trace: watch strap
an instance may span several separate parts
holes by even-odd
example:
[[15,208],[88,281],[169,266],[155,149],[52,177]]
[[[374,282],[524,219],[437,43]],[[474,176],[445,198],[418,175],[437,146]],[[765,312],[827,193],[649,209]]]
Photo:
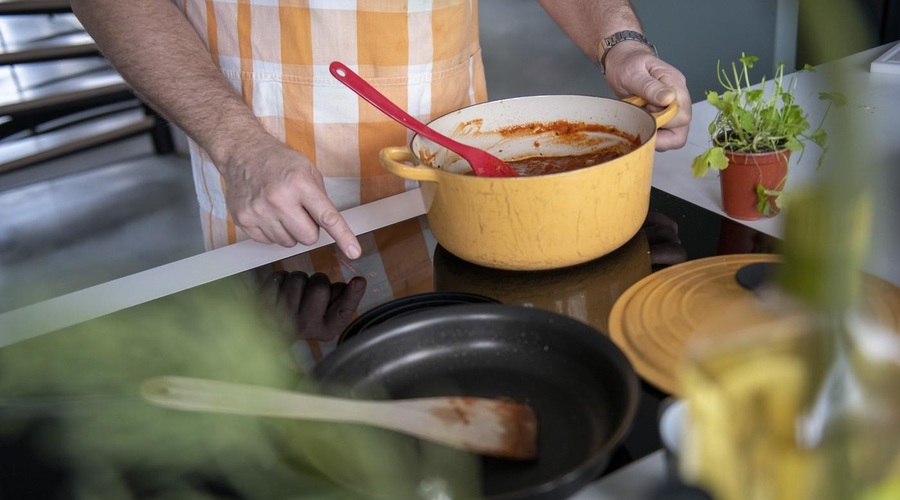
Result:
[[653,49],[654,55],[658,57],[658,52],[655,46],[644,37],[641,33],[631,30],[624,30],[615,33],[608,37],[604,38],[601,42],[601,47],[603,51],[599,61],[602,72],[605,76],[606,72],[606,68],[605,64],[607,55],[612,48],[619,43],[628,40],[632,40],[640,42]]

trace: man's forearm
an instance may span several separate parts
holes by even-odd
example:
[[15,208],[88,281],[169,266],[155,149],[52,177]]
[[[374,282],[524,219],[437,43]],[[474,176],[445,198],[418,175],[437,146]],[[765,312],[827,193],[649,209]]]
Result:
[[544,9],[586,55],[593,61],[597,61],[599,56],[599,47],[602,39],[622,30],[631,30],[642,32],[642,28],[629,0],[538,0]]
[[206,149],[216,164],[227,162],[239,138],[267,135],[250,110],[222,76],[202,42],[185,17],[170,0],[71,0],[72,9],[93,38],[106,58],[112,63],[142,99],[179,127]]

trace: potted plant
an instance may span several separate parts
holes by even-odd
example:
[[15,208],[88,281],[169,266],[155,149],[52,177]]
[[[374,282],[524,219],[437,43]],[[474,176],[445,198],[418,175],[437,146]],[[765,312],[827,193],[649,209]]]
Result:
[[[734,218],[748,220],[774,216],[780,211],[779,197],[787,181],[788,163],[793,152],[804,152],[806,141],[811,141],[821,148],[819,166],[823,162],[827,146],[827,135],[822,125],[832,105],[841,106],[847,101],[840,93],[819,93],[819,99],[829,101],[818,127],[812,128],[806,112],[795,101],[796,78],[792,77],[788,84],[784,85],[784,63],[777,65],[773,81],[767,89],[765,76],[758,87],[750,84],[749,71],[759,58],[741,53],[740,64],[731,63],[730,73],[717,62],[718,79],[725,91],[720,94],[713,91],[707,92],[707,101],[716,108],[717,114],[708,127],[712,145],[692,161],[693,177],[703,177],[711,169],[719,170],[724,212]],[[808,64],[803,71],[815,71]]]

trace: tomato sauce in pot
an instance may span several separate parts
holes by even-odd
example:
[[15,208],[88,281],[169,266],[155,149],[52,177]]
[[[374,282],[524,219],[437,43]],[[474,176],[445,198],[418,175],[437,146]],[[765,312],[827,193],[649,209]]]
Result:
[[[566,144],[577,150],[587,152],[571,155],[550,155],[538,154],[528,157],[503,160],[520,176],[527,177],[563,173],[597,165],[623,156],[638,148],[641,144],[640,137],[622,131],[614,127],[606,125],[560,120],[547,123],[530,123],[502,128],[493,132],[505,139],[535,137],[543,138],[534,142],[536,153],[540,151],[540,142],[551,140],[557,144]],[[458,126],[461,130],[472,129],[479,129],[478,124],[467,122]],[[609,140],[593,135],[599,133],[620,139],[611,145]],[[497,154],[502,158],[502,150]],[[471,171],[466,175],[475,175]]]
[[600,164],[622,156],[629,151],[621,152],[613,149],[579,155],[565,156],[538,156],[507,162],[512,169],[520,176],[539,176],[567,172]]

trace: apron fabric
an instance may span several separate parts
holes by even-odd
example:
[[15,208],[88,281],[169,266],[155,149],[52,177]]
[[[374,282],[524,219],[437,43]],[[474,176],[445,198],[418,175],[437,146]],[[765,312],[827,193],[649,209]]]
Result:
[[[393,195],[418,186],[384,170],[377,156],[382,147],[408,144],[413,134],[361,99],[331,75],[328,66],[333,61],[341,61],[410,114],[425,122],[452,111],[487,99],[478,35],[477,0],[291,0],[173,0],[183,11],[229,83],[240,94],[267,131],[291,147],[305,154],[323,174],[328,195],[340,211]],[[327,269],[331,281],[345,281],[357,274],[368,278],[367,302],[431,289],[431,256],[435,244],[420,220],[410,220],[386,231],[359,236],[364,256],[349,263],[330,246],[277,263],[276,269],[310,271]],[[215,249],[247,238],[234,224],[226,210],[223,180],[205,152],[195,142],[189,143],[206,249]],[[309,357],[314,360],[326,354],[333,346],[309,341]]]

